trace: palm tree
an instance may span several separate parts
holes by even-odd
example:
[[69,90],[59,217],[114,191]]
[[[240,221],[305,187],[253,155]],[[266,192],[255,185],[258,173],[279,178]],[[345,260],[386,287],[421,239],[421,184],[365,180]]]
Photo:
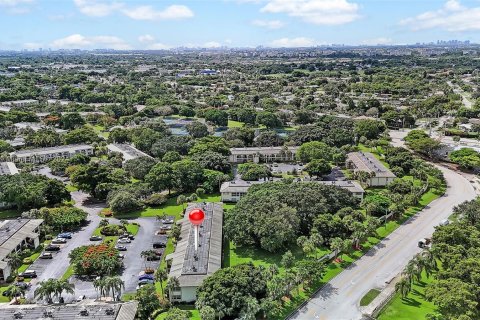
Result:
[[340,238],[336,237],[336,238],[331,239],[330,244],[330,248],[334,253],[334,260],[336,260],[339,254],[342,250],[344,246],[344,241]]
[[107,295],[107,289],[106,282],[104,278],[102,278],[94,280],[93,285],[95,289],[99,292],[101,298],[102,297]]
[[152,256],[152,254],[153,254],[151,250],[145,250],[147,251],[143,251],[140,253],[140,257],[144,259],[145,269],[147,269],[147,264],[148,258]]
[[105,278],[106,290],[108,293],[111,289],[113,300],[116,301],[116,297],[120,297],[123,288],[124,289],[125,288],[125,284],[120,277],[114,276],[111,277],[107,277]]
[[400,293],[402,297],[402,299],[406,298],[410,292],[412,288],[410,280],[405,278],[406,277],[402,277],[400,281],[395,284],[395,291]]
[[56,290],[56,288],[55,279],[47,279],[49,280],[42,281],[40,282],[34,292],[34,297],[42,300],[46,300],[48,304],[52,303],[52,294],[54,294]]
[[438,270],[438,265],[434,255],[431,250],[427,248],[428,249],[424,249],[420,254],[420,257],[422,262],[423,268],[425,271],[427,277],[430,277],[431,273]]
[[64,291],[69,294],[73,294],[75,293],[74,288],[75,288],[74,284],[68,282],[68,280],[60,279],[54,279],[54,295],[59,298],[59,301],[63,301],[62,294]]
[[155,275],[155,281],[159,283],[161,290],[162,294],[162,298],[164,296],[163,283],[163,281],[167,280],[168,276],[166,270],[163,268],[161,268],[159,267],[156,272]]
[[14,274],[18,273],[17,272],[17,268],[21,265],[23,260],[20,254],[16,252],[11,252],[13,253],[8,254],[7,258],[8,260],[7,262],[11,269]]
[[127,231],[127,225],[129,224],[127,220],[123,219],[121,220],[120,221],[121,225],[125,232]]
[[179,281],[177,277],[169,277],[167,281],[166,288],[165,288],[168,293],[170,298],[171,298],[171,295],[174,289],[178,288],[180,286]]
[[25,289],[15,285],[10,285],[7,290],[8,294],[8,297],[11,301],[14,297],[15,299],[15,304],[18,304],[18,296],[23,296],[25,292]]

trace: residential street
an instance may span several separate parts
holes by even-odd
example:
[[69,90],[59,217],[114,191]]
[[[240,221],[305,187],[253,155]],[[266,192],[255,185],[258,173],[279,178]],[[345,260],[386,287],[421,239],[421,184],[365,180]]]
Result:
[[300,310],[288,319],[303,319],[308,320],[312,319],[331,320],[357,320],[362,318],[362,314],[359,308],[359,300],[372,288],[383,288],[385,284],[398,274],[412,257],[421,250],[417,245],[419,239],[431,236],[436,225],[451,214],[453,207],[464,201],[474,199],[475,191],[467,179],[449,169],[441,168],[449,186],[444,196],[436,200],[418,214],[413,217],[382,241],[365,255],[332,280],[319,292]]

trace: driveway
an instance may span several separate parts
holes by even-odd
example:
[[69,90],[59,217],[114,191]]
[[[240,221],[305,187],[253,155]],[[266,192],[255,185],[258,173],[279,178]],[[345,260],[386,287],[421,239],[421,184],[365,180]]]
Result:
[[400,273],[411,258],[422,250],[417,245],[418,239],[431,236],[436,225],[451,215],[453,207],[467,200],[473,199],[476,195],[474,189],[467,179],[452,170],[440,167],[446,179],[448,186],[446,195],[436,200],[397,229],[344,271],[330,281],[304,306],[289,318],[310,320],[314,319],[327,320],[357,320],[363,318],[359,305],[360,299],[372,288],[384,288],[387,282]]
[[93,203],[89,201],[89,195],[80,191],[71,192],[72,197],[75,202],[75,206],[83,210],[89,214],[87,218],[88,224],[76,232],[74,234],[61,249],[58,253],[55,253],[53,259],[49,260],[44,260],[38,259],[31,265],[31,269],[37,270],[38,277],[32,280],[32,286],[27,295],[28,300],[33,298],[33,293],[39,282],[51,278],[61,278],[70,265],[68,255],[75,248],[90,243],[89,238],[97,227],[101,219],[97,214],[105,207],[105,203]]

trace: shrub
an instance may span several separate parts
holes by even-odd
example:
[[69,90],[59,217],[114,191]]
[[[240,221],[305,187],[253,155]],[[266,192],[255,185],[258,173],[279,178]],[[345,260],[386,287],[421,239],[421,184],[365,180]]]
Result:
[[151,195],[148,198],[143,201],[144,204],[149,206],[156,207],[165,204],[167,201],[167,197],[163,194],[159,193],[155,193]]
[[138,209],[142,207],[142,203],[131,194],[125,191],[122,192],[120,192],[109,202],[111,210],[115,213],[127,213]]
[[76,274],[83,275],[91,275],[95,274],[100,275],[109,275],[121,267],[122,263],[118,258],[118,250],[106,244],[95,245],[83,246],[73,249],[69,255],[70,261],[74,268]]
[[119,233],[123,233],[123,229],[121,226],[112,224],[109,224],[109,225],[102,227],[100,231],[101,234],[107,236],[115,236],[121,234]]
[[82,210],[78,208],[72,207],[63,206],[56,208],[43,208],[39,211],[41,216],[37,218],[43,218],[46,224],[52,226],[55,230],[59,231],[72,230],[77,228],[85,221],[87,217],[87,213]]

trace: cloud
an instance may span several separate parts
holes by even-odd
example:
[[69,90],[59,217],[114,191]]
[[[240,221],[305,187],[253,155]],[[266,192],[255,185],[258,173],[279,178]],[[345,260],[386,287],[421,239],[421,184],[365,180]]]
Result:
[[390,44],[392,43],[392,39],[384,37],[381,37],[377,38],[369,39],[362,41],[362,44],[369,45],[383,45]]
[[254,26],[263,27],[269,29],[278,29],[284,26],[284,23],[278,20],[256,20],[252,21],[252,23]]
[[32,42],[26,42],[28,43],[24,43],[22,46],[24,49],[35,50],[42,47],[43,45],[42,43]]
[[168,20],[189,18],[193,17],[194,13],[187,6],[181,5],[172,5],[167,7],[163,10],[156,10],[151,6],[140,6],[132,9],[124,10],[123,11],[124,14],[129,17],[136,20]]
[[34,1],[32,0],[0,0],[0,6],[7,6],[12,7],[20,5],[32,3]]
[[299,18],[308,23],[320,25],[339,25],[349,23],[359,18],[360,16],[358,12],[359,8],[358,4],[344,0],[269,0],[267,4],[261,9],[261,12],[270,13],[283,13],[293,17]]
[[475,7],[471,8],[465,7],[457,0],[450,0],[445,3],[443,7],[434,11],[428,11],[414,17],[407,18],[400,21],[400,25],[405,26],[415,31],[434,28],[443,29],[452,32],[458,32],[480,30],[480,7]]
[[104,1],[90,0],[74,0],[74,4],[76,5],[80,12],[88,16],[95,17],[102,17],[107,16],[119,9],[123,7],[123,4],[115,2]]
[[[73,0],[80,12],[88,16],[95,17],[103,17],[118,12],[132,19],[139,20],[168,20],[190,18],[194,16],[193,10],[184,5],[171,5],[161,10],[156,10],[153,6],[147,5],[132,7],[127,7],[126,3],[104,0]],[[12,0],[0,0],[1,1],[14,1]]]
[[171,46],[161,43],[154,43],[147,46],[146,49],[151,50],[167,50],[171,49]]
[[222,46],[221,43],[213,41],[211,41],[204,43],[202,46],[202,47],[207,48],[218,48]]
[[60,39],[54,40],[50,45],[55,48],[70,49],[87,49],[104,48],[120,50],[126,50],[131,49],[130,45],[120,38],[113,36],[97,36],[87,37],[80,34],[74,34]]
[[283,47],[287,48],[296,47],[310,47],[315,45],[315,41],[313,39],[304,37],[298,37],[296,38],[283,38],[272,41],[270,44],[273,47]]
[[28,13],[30,10],[31,4],[35,1],[33,0],[0,0],[0,7],[6,7],[5,11],[6,13],[15,15]]
[[148,34],[144,34],[146,35],[142,35],[138,37],[138,41],[144,43],[152,42],[155,41],[155,38],[152,36]]

